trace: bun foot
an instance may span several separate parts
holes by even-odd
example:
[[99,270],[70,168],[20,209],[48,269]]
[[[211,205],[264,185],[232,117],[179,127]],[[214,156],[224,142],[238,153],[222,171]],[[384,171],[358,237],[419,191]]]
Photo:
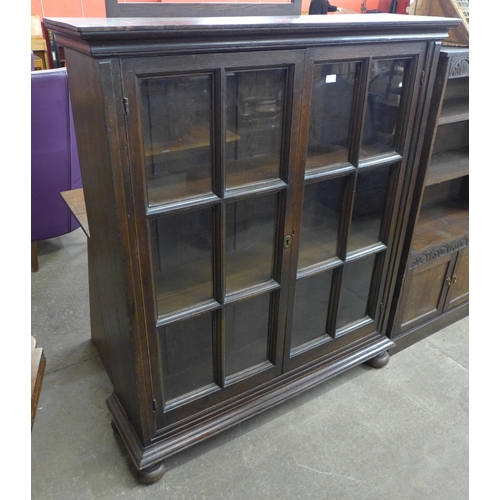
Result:
[[138,471],[137,475],[137,479],[141,482],[145,484],[151,484],[156,482],[162,478],[166,471],[166,468],[163,461],[161,461],[153,465],[144,469]]
[[381,368],[385,366],[389,361],[390,356],[388,352],[389,351],[384,351],[379,354],[366,362],[369,365],[375,368]]

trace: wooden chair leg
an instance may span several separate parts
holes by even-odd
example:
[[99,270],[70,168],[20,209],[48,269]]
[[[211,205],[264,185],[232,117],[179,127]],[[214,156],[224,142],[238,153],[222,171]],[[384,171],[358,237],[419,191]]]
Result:
[[31,244],[31,268],[32,272],[37,272],[39,268],[36,241],[32,241]]

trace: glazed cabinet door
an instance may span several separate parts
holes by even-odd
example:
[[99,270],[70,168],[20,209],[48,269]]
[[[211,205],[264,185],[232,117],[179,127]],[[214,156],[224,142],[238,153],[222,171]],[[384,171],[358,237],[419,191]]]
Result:
[[380,329],[389,264],[393,251],[395,228],[410,148],[410,123],[415,114],[419,97],[420,80],[425,64],[426,44],[411,43],[380,46],[375,45],[350,48],[330,48],[310,49],[306,56],[304,101],[312,103],[303,117],[301,133],[301,168],[298,175],[295,203],[297,216],[293,230],[294,238],[293,266],[287,326],[285,368],[290,370],[344,347]]
[[282,373],[284,331],[290,260],[291,208],[297,147],[303,51],[158,57],[122,61],[124,102],[127,108],[129,157],[143,293],[144,312],[151,367],[156,426],[159,431],[186,417],[275,378]]

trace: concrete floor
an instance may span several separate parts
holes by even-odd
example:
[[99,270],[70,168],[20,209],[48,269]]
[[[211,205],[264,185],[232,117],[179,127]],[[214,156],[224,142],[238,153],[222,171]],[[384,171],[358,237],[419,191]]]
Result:
[[32,274],[32,334],[44,350],[47,362],[36,418],[31,437],[31,499],[49,500],[123,499],[216,500],[460,500],[469,498],[469,382],[468,317],[394,356],[382,370],[359,366],[299,396],[166,460],[167,472],[160,481],[152,485],[143,485],[136,480],[126,450],[110,425],[110,417],[105,401],[113,389],[90,339],[86,238],[80,229],[68,235],[39,243],[40,271]]

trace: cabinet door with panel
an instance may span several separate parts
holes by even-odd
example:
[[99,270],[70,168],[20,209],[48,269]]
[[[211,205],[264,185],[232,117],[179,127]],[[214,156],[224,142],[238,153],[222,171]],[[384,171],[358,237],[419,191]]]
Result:
[[[143,258],[143,275],[147,277],[151,293],[147,300],[155,371],[163,374],[154,391],[164,410],[159,427],[166,426],[183,417],[190,408],[207,407],[289,371],[379,331],[385,269],[392,250],[393,232],[408,148],[408,122],[417,110],[418,78],[424,64],[425,44],[414,43],[383,50],[385,55],[373,58],[374,46],[310,51],[314,63],[304,70],[310,77],[302,99],[311,100],[310,114],[303,116],[301,144],[291,139],[302,100],[292,92],[303,72],[300,52],[247,54],[244,66],[233,55],[193,58],[171,57],[124,62],[125,95],[129,103],[129,139],[136,175],[135,184],[144,186],[145,199],[137,198],[136,212],[145,214],[139,239],[149,241],[149,258]],[[299,153],[303,163],[290,165]]]
[[278,376],[282,370],[284,330],[289,274],[294,178],[300,98],[297,92],[302,76],[303,53],[299,51],[246,53],[243,63],[239,55],[176,56],[123,61],[124,94],[129,106],[128,135],[136,189],[134,202],[140,240],[147,242],[141,260],[153,372],[163,376],[152,378],[157,406],[157,424],[159,429],[176,422],[194,409],[206,408]]
[[417,111],[419,79],[425,64],[426,44],[414,43],[381,48],[374,46],[309,50],[307,56],[305,98],[311,105],[303,123],[301,143],[303,156],[294,203],[300,210],[294,226],[295,244],[287,326],[285,368],[292,369],[380,330],[388,263],[394,252],[394,234],[404,175],[408,166],[409,139],[411,135],[410,121]]
[[443,313],[468,301],[469,290],[468,281],[469,251],[466,247],[459,251],[447,254],[423,264],[412,267],[406,274],[397,322],[400,326],[398,333],[402,333],[430,321]]
[[451,276],[447,282],[448,287],[448,292],[443,311],[447,311],[467,302],[469,299],[469,248],[465,247],[462,251],[457,252],[456,259]]

